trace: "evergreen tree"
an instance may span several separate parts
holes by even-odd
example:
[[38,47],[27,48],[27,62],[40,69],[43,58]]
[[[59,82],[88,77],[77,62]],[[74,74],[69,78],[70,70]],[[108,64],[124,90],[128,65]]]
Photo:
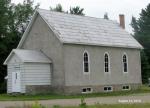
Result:
[[74,6],[76,7],[70,7],[70,14],[83,15],[84,15],[83,10],[84,12],[84,8],[80,8],[79,6]]
[[132,17],[131,27],[132,25],[133,29],[134,34],[133,35],[139,42],[144,48],[143,52],[145,53],[141,52],[142,66],[142,79],[144,83],[148,81],[148,79],[150,76],[150,64],[149,66],[150,62],[150,4],[148,4],[148,5],[145,9],[141,9],[143,10],[141,11],[139,19],[137,19],[134,17]]
[[142,77],[142,82],[144,83],[148,83],[148,79],[150,76],[150,66],[148,62],[148,58],[145,53],[144,51],[145,50],[141,51],[141,63]]
[[50,10],[53,11],[60,12],[64,12],[64,11],[61,4],[57,4],[55,8],[50,7]]
[[104,15],[104,19],[105,19],[109,20],[108,13],[105,13]]
[[70,7],[69,13],[68,11],[64,11],[62,5],[61,4],[57,4],[53,9],[50,5],[50,10],[53,11],[66,13],[80,15],[84,15],[83,10],[84,12],[84,9],[79,7],[80,6]]
[[139,29],[136,18],[133,16],[132,17],[131,25],[133,29],[134,35],[137,35],[136,32],[137,34]]

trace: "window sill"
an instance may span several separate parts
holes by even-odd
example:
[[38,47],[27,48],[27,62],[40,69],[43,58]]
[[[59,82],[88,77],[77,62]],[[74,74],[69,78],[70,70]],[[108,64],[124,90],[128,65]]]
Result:
[[89,72],[83,72],[84,75],[89,75],[91,73]]

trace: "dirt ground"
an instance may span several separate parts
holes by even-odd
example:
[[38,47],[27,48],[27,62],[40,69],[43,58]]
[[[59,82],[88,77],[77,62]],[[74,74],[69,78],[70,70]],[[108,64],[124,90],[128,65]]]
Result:
[[[89,98],[85,98],[86,103],[89,105],[96,104],[94,103],[106,104],[110,104],[125,103],[125,104],[130,103],[150,103],[150,94],[137,94],[139,95],[125,96],[120,96],[104,97]],[[54,105],[69,106],[76,106],[80,104],[81,100],[79,99],[57,99],[53,100],[39,100],[37,101],[43,105],[48,106],[50,107]],[[0,101],[0,108],[4,108],[10,106],[23,106],[24,104],[28,104],[26,105],[31,104],[36,102],[34,101]]]

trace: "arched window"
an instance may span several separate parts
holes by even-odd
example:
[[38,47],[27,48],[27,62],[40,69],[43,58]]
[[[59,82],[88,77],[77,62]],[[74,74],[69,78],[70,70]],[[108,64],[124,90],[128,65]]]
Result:
[[89,70],[89,56],[87,52],[84,52],[83,57],[84,55],[83,66],[84,72],[87,72],[88,74]]
[[109,57],[108,53],[105,53],[104,58],[104,72],[109,72],[110,71],[109,67],[110,63],[109,65],[110,60],[109,62]]
[[123,72],[128,72],[128,67],[127,60],[127,56],[128,55],[124,54],[122,59],[123,61]]

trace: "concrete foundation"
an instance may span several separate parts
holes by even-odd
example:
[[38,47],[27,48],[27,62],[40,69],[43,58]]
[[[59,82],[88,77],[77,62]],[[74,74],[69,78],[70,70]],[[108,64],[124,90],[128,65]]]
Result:
[[58,87],[54,87],[47,85],[34,85],[26,86],[26,93],[31,94],[46,93],[50,93],[65,94],[80,94],[82,93],[82,89],[85,88],[91,88],[92,90],[91,94],[92,93],[106,92],[105,90],[104,92],[104,87],[106,86],[110,86],[112,87],[112,91],[123,91],[122,88],[122,86],[127,85],[131,88],[128,90],[134,90],[138,89],[141,85],[142,84],[119,84],[117,85],[106,85],[92,86],[93,85],[85,86],[67,86],[63,87],[59,86]]
[[26,93],[29,94],[34,94],[45,93],[49,93],[53,92],[52,89],[53,88],[49,85],[27,85],[26,88]]
[[112,91],[123,91],[122,87],[125,85],[127,85],[131,88],[128,90],[134,90],[138,89],[141,85],[142,84],[120,84],[116,85],[106,85],[92,86],[93,85],[85,86],[66,86],[64,89],[64,93],[67,94],[81,94],[82,93],[82,89],[85,88],[91,88],[92,89],[92,93],[106,92],[105,90],[104,92],[104,87],[107,86],[111,86],[112,87]]

